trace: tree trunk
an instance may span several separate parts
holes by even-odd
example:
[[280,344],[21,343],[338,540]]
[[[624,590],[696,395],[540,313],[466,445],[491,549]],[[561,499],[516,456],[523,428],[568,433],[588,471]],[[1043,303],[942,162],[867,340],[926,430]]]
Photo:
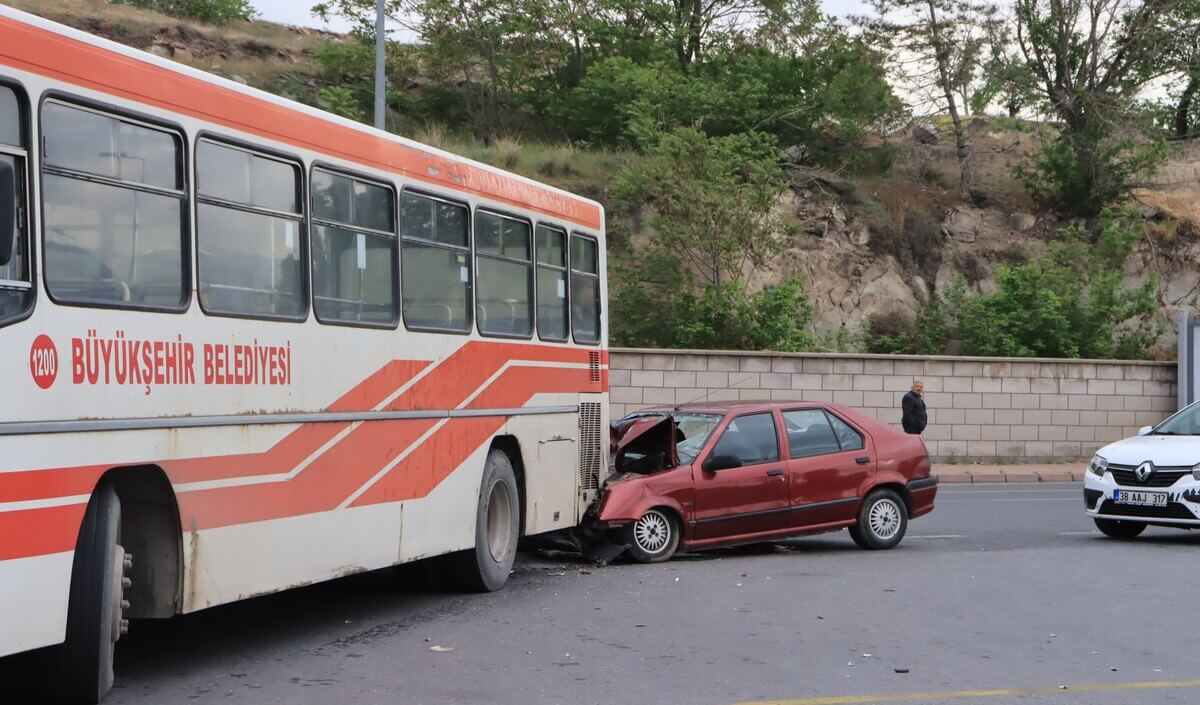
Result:
[[950,64],[950,53],[942,34],[942,29],[939,23],[935,0],[927,0],[930,28],[930,38],[934,51],[939,80],[939,86],[942,90],[947,104],[947,108],[953,124],[957,158],[960,169],[960,196],[965,200],[969,200],[973,189],[973,174],[970,162],[970,151],[967,135],[957,108]]
[[1180,98],[1176,108],[1175,117],[1175,132],[1177,138],[1186,138],[1191,136],[1192,128],[1189,120],[1193,102],[1200,88],[1200,67],[1192,71],[1188,84]]
[[689,63],[697,59],[701,52],[701,37],[703,29],[702,17],[703,11],[703,0],[693,0],[690,15],[688,29],[688,47]]

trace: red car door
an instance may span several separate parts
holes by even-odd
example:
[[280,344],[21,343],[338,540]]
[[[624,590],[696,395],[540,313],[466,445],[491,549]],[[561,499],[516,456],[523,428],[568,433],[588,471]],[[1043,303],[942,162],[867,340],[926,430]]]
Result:
[[785,463],[782,458],[775,418],[773,412],[758,412],[735,417],[728,424],[708,455],[693,466],[695,494],[693,538],[697,540],[737,537],[787,527],[790,500]]
[[784,410],[781,415],[788,442],[788,479],[792,525],[801,527],[854,518],[860,501],[859,491],[874,470],[875,462],[865,435],[835,414],[821,407]]

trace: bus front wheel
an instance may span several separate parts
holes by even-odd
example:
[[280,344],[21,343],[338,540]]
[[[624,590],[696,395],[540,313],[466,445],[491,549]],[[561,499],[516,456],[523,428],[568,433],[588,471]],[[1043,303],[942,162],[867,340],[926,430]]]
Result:
[[458,581],[462,588],[476,592],[490,592],[502,588],[507,580],[515,559],[520,527],[520,495],[511,460],[505,452],[499,449],[492,449],[486,459],[477,507],[475,546],[455,556]]
[[105,484],[93,495],[83,521],[73,563],[65,642],[58,650],[57,683],[53,684],[60,702],[72,705],[94,705],[111,689],[114,680],[113,661],[116,642],[129,626],[123,611],[129,606],[123,599],[129,584],[127,577],[132,563],[120,543],[121,503],[113,488]]

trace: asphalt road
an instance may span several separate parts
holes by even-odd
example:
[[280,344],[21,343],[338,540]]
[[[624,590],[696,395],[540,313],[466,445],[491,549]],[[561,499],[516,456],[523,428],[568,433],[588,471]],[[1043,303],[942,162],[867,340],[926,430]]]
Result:
[[1072,485],[943,486],[935,513],[912,523],[905,543],[893,552],[858,551],[844,532],[771,545],[684,556],[664,565],[591,567],[567,556],[525,555],[505,591],[490,595],[457,595],[421,590],[414,571],[366,575],[158,623],[138,623],[119,651],[118,683],[107,704],[384,705],[507,704],[718,705],[753,702],[823,705],[863,703],[1040,703],[1068,705],[1132,705],[1200,702],[1200,635],[1192,618],[1200,584],[1200,535],[1152,529],[1135,543],[1114,542],[1098,535],[1083,515],[1080,489]]

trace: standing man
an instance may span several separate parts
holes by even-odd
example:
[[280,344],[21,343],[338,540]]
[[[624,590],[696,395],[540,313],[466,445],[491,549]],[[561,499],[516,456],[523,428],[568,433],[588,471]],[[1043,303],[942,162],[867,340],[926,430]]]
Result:
[[927,418],[926,405],[923,399],[923,382],[918,380],[913,383],[910,391],[905,394],[902,400],[902,427],[907,434],[921,435],[927,424]]

